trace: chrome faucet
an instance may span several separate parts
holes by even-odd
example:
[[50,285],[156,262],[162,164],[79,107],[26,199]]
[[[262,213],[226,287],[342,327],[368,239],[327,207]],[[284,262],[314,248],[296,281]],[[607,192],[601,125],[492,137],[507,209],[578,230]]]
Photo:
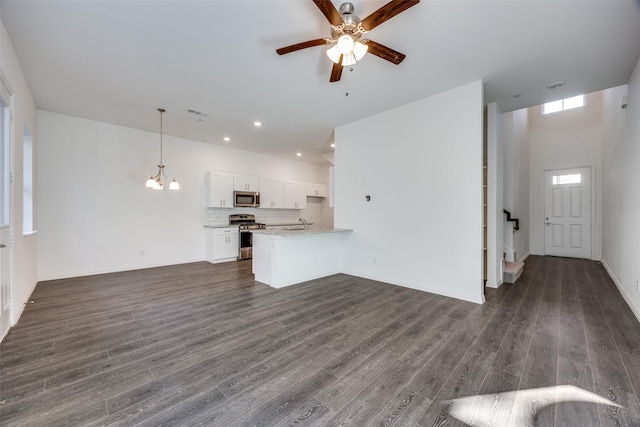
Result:
[[299,218],[299,222],[300,221],[304,224],[305,230],[306,231],[308,231],[308,222],[303,218]]

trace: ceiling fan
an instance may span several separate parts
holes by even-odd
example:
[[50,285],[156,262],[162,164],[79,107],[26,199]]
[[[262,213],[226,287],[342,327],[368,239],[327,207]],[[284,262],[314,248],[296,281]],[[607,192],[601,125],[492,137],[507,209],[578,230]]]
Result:
[[404,60],[405,55],[390,48],[371,40],[361,38],[364,34],[414,5],[418,4],[420,0],[392,0],[362,20],[353,14],[354,8],[352,3],[346,2],[341,5],[338,11],[330,0],[312,0],[331,24],[331,38],[321,38],[298,43],[275,50],[280,55],[311,47],[335,43],[326,53],[334,64],[331,73],[330,82],[340,81],[343,67],[353,65],[368,52],[372,54],[397,65]]

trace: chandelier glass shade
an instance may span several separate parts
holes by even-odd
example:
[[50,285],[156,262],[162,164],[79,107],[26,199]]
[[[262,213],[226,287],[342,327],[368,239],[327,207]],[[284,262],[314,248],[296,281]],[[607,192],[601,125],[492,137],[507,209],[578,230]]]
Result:
[[[160,161],[157,166],[158,170],[156,174],[149,177],[146,182],[146,187],[151,188],[155,190],[163,190],[164,188],[163,178],[168,179],[164,171],[165,166],[163,163],[163,125],[162,119],[165,109],[161,108],[156,109],[160,112]],[[179,184],[175,178],[169,184],[169,190],[179,190],[180,188]]]

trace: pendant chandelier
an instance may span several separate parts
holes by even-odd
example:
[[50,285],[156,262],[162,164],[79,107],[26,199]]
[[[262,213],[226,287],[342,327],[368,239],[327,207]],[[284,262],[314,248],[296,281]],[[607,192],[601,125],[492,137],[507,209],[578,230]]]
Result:
[[[163,190],[164,186],[163,179],[162,177],[168,179],[164,171],[165,167],[163,163],[163,143],[162,139],[163,135],[162,116],[165,111],[162,107],[157,109],[160,113],[160,161],[158,165],[158,170],[156,175],[151,175],[146,182],[146,187],[151,188],[155,190]],[[169,184],[169,190],[178,190],[181,188],[175,178]]]

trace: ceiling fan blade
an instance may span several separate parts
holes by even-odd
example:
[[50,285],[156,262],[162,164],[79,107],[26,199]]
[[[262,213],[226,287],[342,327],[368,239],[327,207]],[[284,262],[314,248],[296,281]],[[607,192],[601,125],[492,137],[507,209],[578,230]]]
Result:
[[336,82],[340,80],[343,68],[342,64],[343,56],[342,54],[339,59],[338,63],[334,63],[331,73],[330,80],[330,82]]
[[419,3],[420,0],[392,0],[362,20],[361,25],[368,31],[369,31],[409,8]]
[[284,47],[277,49],[276,52],[281,55],[307,48],[326,44],[331,43],[331,39],[325,38],[320,39],[316,39],[303,42]]
[[374,55],[391,62],[397,65],[405,59],[406,55],[403,54],[383,45],[371,40],[361,40],[361,43],[365,44],[369,47],[367,52]]
[[336,26],[342,25],[344,23],[342,17],[338,11],[330,0],[312,0],[320,10],[331,24],[331,25]]

